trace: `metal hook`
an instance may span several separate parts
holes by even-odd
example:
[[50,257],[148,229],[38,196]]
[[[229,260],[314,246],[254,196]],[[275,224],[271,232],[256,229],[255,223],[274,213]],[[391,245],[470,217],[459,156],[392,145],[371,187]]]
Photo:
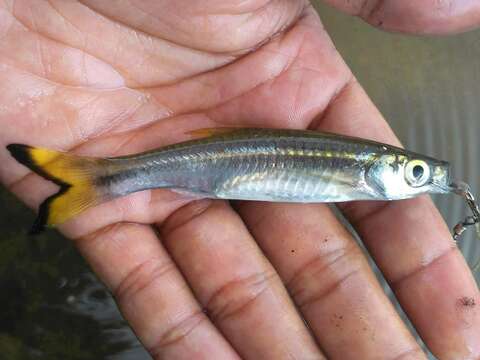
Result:
[[[473,215],[468,216],[462,221],[457,224],[453,229],[453,238],[455,241],[461,236],[468,226],[475,226],[477,237],[480,241],[480,210],[475,198],[472,193],[467,183],[461,182],[453,182],[450,186],[451,190],[455,193],[464,197]],[[476,263],[472,269],[473,272],[476,272],[480,267],[480,258]]]
[[464,197],[468,205],[472,212],[472,215],[467,217],[456,225],[453,230],[453,237],[456,241],[466,229],[466,227],[474,225],[480,222],[480,210],[477,204],[468,184],[461,182],[453,182],[450,186],[453,192]]

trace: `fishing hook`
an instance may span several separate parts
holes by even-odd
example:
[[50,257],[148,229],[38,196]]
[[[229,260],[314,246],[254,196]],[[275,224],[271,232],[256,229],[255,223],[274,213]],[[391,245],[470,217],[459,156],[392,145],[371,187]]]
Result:
[[[475,226],[477,237],[480,240],[480,210],[474,196],[471,191],[469,185],[463,182],[453,182],[450,186],[453,192],[465,198],[465,200],[472,213],[472,215],[466,217],[464,220],[457,223],[453,229],[453,239],[456,241],[463,233],[467,227],[471,226]],[[472,269],[473,272],[475,272],[479,269],[480,265],[480,258],[476,263]]]

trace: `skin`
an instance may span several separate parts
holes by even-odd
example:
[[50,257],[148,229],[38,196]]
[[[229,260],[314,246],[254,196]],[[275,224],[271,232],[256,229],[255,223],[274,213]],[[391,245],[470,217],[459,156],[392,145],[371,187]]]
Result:
[[[10,158],[4,146],[13,142],[73,151],[82,155],[111,156],[135,153],[188,138],[187,130],[219,126],[249,126],[320,129],[397,144],[397,139],[338,54],[311,5],[301,0],[238,0],[116,1],[44,1],[6,0],[0,6],[0,181],[33,209],[56,188]],[[270,204],[250,202],[230,204],[222,201],[197,200],[162,189],[135,194],[91,209],[59,229],[74,241],[93,269],[113,293],[125,317],[153,358],[196,359],[274,358],[323,359],[420,359],[426,358],[394,310],[355,241],[325,205]],[[479,359],[480,351],[479,289],[439,214],[427,196],[415,199],[388,203],[348,203],[340,207],[360,235],[417,330],[431,351],[440,359]],[[402,0],[328,0],[334,6],[384,29],[414,33],[449,33],[470,29],[480,22],[480,2],[473,0],[428,1]]]

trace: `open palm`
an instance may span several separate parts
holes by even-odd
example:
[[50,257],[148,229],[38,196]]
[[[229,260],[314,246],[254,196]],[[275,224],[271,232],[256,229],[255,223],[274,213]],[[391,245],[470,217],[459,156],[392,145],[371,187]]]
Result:
[[[199,128],[226,126],[322,129],[397,144],[397,140],[338,54],[309,3],[291,0],[229,0],[35,1],[21,0],[0,5],[0,173],[0,180],[30,206],[35,207],[56,188],[14,161],[4,147],[12,141],[95,156],[115,156],[143,151],[189,138],[187,131]],[[61,231],[73,239],[96,273],[113,292],[126,319],[152,355],[159,358],[211,359],[248,358],[421,359],[425,357],[382,291],[356,242],[326,206],[244,202],[231,205],[225,201],[197,200],[163,189],[134,194],[91,209],[61,227]],[[428,197],[392,203],[350,203],[340,207],[362,238],[428,347],[441,359],[477,359],[480,355],[480,313],[465,304],[480,303],[478,288],[446,227]],[[373,24],[393,30],[438,33],[468,29],[480,21],[480,5],[472,0],[442,2],[329,0],[334,5],[350,13],[360,15]]]

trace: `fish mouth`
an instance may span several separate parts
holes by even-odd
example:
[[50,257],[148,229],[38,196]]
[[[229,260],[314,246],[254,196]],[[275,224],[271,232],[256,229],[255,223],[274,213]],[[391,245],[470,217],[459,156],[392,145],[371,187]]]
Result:
[[431,188],[437,193],[449,193],[454,192],[455,188],[451,179],[451,175],[450,166],[448,162],[443,162],[433,167],[433,177],[431,183]]
[[431,185],[433,188],[435,192],[442,193],[447,193],[454,192],[455,190],[455,188],[450,184],[441,183],[437,182],[432,182]]

